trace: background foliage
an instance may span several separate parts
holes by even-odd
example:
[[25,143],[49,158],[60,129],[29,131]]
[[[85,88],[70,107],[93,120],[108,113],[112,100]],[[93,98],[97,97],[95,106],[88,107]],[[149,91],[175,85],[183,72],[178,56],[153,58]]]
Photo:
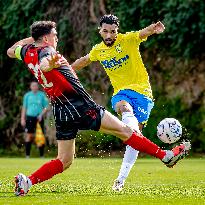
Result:
[[[169,0],[165,1],[155,0],[83,0],[79,1],[73,0],[52,1],[46,0],[0,0],[1,7],[0,14],[0,65],[1,73],[0,78],[1,82],[0,87],[0,148],[3,154],[5,150],[14,150],[22,148],[23,139],[22,130],[20,126],[20,108],[22,101],[22,96],[28,89],[29,82],[32,77],[29,72],[25,69],[21,62],[9,59],[6,55],[6,50],[15,42],[22,38],[29,36],[29,27],[35,20],[53,20],[58,23],[59,45],[59,51],[65,55],[70,62],[81,56],[86,54],[92,47],[96,43],[100,41],[97,29],[98,25],[97,21],[102,14],[112,12],[120,18],[120,31],[123,32],[140,29],[147,26],[153,22],[160,20],[165,24],[166,30],[163,34],[150,37],[147,42],[141,45],[141,51],[143,59],[149,73],[155,99],[155,107],[152,113],[147,127],[144,131],[144,134],[159,144],[165,146],[158,141],[156,137],[156,127],[159,121],[166,117],[174,117],[180,120],[184,127],[184,133],[192,140],[194,152],[201,153],[205,153],[205,99],[204,95],[205,87],[205,51],[204,47],[205,43],[204,37],[205,31],[205,2],[198,0]],[[110,102],[110,98],[112,94],[112,88],[108,79],[100,65],[94,62],[89,68],[80,72],[79,76],[83,84],[96,101],[105,106],[111,111]],[[105,136],[97,133],[83,132],[77,140],[78,144],[77,149],[79,154],[85,155],[101,153],[101,149],[109,151],[122,149],[121,143],[112,136],[105,137]],[[50,126],[51,131],[54,126]]]

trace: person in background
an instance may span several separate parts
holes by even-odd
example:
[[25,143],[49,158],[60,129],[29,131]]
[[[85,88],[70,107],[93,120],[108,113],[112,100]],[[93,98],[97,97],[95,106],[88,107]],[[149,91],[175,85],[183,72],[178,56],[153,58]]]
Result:
[[[38,82],[34,81],[32,81],[30,85],[30,91],[25,94],[23,98],[23,104],[21,114],[21,124],[25,129],[26,136],[25,137],[25,146],[26,158],[30,157],[31,146],[35,136],[35,134],[37,122],[39,122],[41,126],[42,130],[44,130],[44,116],[47,111],[48,105],[48,100],[44,92],[40,91],[39,88]],[[40,157],[44,157],[44,150],[45,144],[40,145],[42,146],[37,146],[39,147]]]

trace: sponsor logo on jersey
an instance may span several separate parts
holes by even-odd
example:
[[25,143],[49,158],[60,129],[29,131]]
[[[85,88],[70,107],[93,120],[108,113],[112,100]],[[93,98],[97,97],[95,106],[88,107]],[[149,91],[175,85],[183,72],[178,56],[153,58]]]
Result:
[[116,59],[116,57],[112,58],[109,60],[107,60],[101,61],[101,63],[105,69],[115,70],[117,68],[122,67],[122,64],[126,64],[125,65],[127,64],[127,60],[129,59],[129,55],[125,55],[125,56],[119,59]]

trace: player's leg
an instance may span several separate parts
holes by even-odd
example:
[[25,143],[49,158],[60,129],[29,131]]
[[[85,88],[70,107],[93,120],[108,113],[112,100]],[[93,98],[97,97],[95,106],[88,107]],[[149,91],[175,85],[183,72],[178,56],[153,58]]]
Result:
[[109,134],[115,135],[123,141],[127,141],[129,139],[133,132],[133,129],[122,122],[116,117],[109,112],[107,111],[105,111],[103,116],[101,120],[101,122],[100,131],[104,133]]
[[56,123],[56,136],[58,147],[58,154],[57,158],[46,163],[30,175],[31,176],[26,177],[26,176],[22,174],[18,174],[16,177],[16,184],[15,193],[17,196],[26,194],[32,185],[39,183],[40,183],[53,177],[53,176],[62,172],[66,169],[71,165],[74,158],[75,148],[75,139],[78,129],[73,127],[75,126],[71,123],[73,122],[66,121],[62,121],[58,119],[57,119],[55,123]]
[[[130,172],[138,156],[138,154],[139,152],[131,147],[132,146],[127,145],[126,148],[121,166],[118,177],[115,180],[112,188],[116,191],[121,191],[124,186],[124,183]],[[138,121],[136,117],[134,116],[132,107],[127,101],[123,100],[120,101],[115,104],[115,108],[116,112],[122,116],[122,121],[133,129],[140,133],[140,131],[138,125]]]
[[59,140],[57,141],[58,145],[58,154],[57,158],[48,162],[44,164],[38,169],[29,176],[27,177],[21,173],[16,176],[16,181],[15,179],[16,184],[15,193],[17,196],[21,196],[27,194],[31,186],[35,184],[40,183],[51,178],[55,175],[61,173],[66,169],[69,168],[72,163],[74,158],[75,148],[75,139],[70,139],[72,140]]
[[[142,132],[142,130],[148,119],[152,108],[154,104],[151,98],[149,98],[146,96],[132,90],[121,90],[119,93],[112,97],[112,106],[115,111],[122,116],[122,121],[126,124],[132,127],[134,130],[138,130],[138,132]],[[138,153],[138,152],[129,146],[126,146],[126,149],[123,160],[119,175],[117,179],[114,183],[113,189],[119,191],[122,189],[124,182],[125,178],[127,177],[133,165],[136,160]]]
[[40,168],[29,176],[28,178],[31,180],[32,184],[33,185],[42,182],[51,178],[55,175],[62,172],[66,169],[69,168],[72,163],[74,158],[75,146],[75,139],[70,139],[72,140],[59,140],[57,141],[58,147],[58,155],[56,159],[46,163]]
[[122,122],[116,117],[107,111],[105,111],[104,115],[101,121],[101,125],[100,130],[101,131],[108,134],[112,134],[120,138],[126,145],[130,145],[133,148],[140,151],[144,152],[148,154],[156,157],[162,159],[165,155],[166,154],[165,151],[161,150],[158,146],[149,140],[140,133],[135,132],[133,129]]
[[173,150],[163,150],[158,146],[145,137],[141,134],[136,132],[131,128],[126,125],[117,118],[107,111],[106,110],[103,117],[102,117],[100,130],[105,133],[115,135],[122,139],[125,144],[130,146],[135,149],[148,154],[157,158],[161,160],[169,167],[171,167],[177,161],[185,156],[190,148],[190,145],[186,144],[183,144],[174,148]]

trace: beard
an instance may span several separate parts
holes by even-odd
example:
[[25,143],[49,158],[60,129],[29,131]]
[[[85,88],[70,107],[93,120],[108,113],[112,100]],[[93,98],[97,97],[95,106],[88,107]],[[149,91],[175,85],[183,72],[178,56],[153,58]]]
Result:
[[110,47],[115,43],[116,39],[117,38],[113,39],[109,39],[111,38],[104,39],[102,38],[103,41],[106,46]]

